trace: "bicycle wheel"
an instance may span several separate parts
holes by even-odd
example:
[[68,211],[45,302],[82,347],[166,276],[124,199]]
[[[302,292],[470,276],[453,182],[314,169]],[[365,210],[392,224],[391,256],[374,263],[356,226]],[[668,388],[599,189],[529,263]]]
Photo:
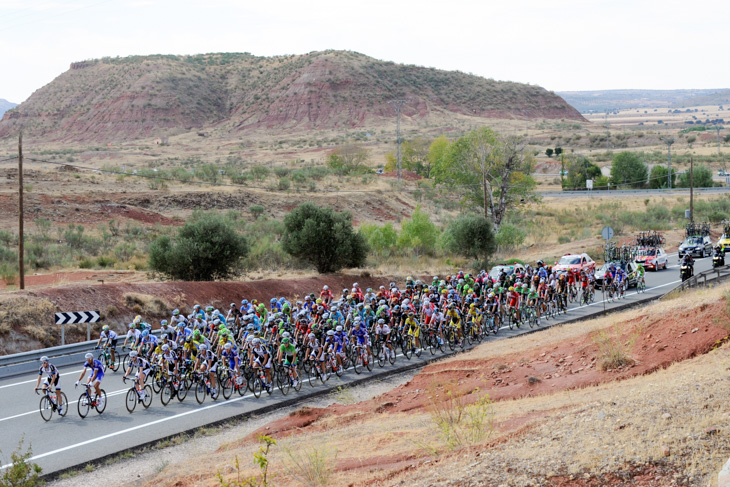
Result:
[[370,372],[373,370],[373,366],[374,358],[372,354],[373,353],[366,353],[365,358],[365,365],[368,371]]
[[259,398],[260,398],[262,392],[262,388],[261,379],[257,378],[252,379],[254,380],[253,387],[252,386],[254,397]]
[[377,359],[379,367],[383,367],[385,363],[386,359],[386,353],[387,348],[383,345],[379,350]]
[[283,395],[287,395],[291,386],[288,370],[282,369],[277,375],[276,379],[277,383],[277,386]]
[[470,324],[471,325],[467,325],[466,329],[464,331],[465,338],[468,344],[468,345],[472,345],[472,325]]
[[311,387],[314,387],[318,378],[318,370],[316,366],[311,366],[309,371],[308,374],[308,380]]
[[357,355],[353,360],[353,368],[356,374],[358,374],[358,375],[362,373],[363,360],[362,356],[363,356],[361,351],[358,351]]
[[227,400],[230,399],[234,389],[234,383],[233,379],[228,372],[224,372],[223,377],[219,381],[219,388],[220,386],[222,396]]
[[413,352],[413,344],[412,339],[409,335],[403,342],[401,347],[403,354],[406,358],[410,360],[412,356]]
[[39,406],[40,414],[44,421],[48,421],[52,418],[54,405],[53,404],[49,397],[44,395],[40,400]]
[[299,392],[300,391],[302,386],[301,373],[302,372],[298,371],[297,374],[298,379],[293,379],[292,377],[292,380],[296,380],[294,387],[295,391]]
[[177,398],[179,402],[183,402],[188,393],[188,389],[185,384],[186,380],[180,381],[176,379],[173,382],[173,387],[177,387],[176,394]]
[[508,316],[508,325],[511,331],[512,330],[514,329],[514,325],[515,317],[514,313],[510,312]]
[[150,385],[145,385],[144,389],[145,395],[144,400],[143,398],[142,403],[145,409],[150,407],[152,400],[153,396],[152,391]]
[[155,393],[159,394],[163,387],[166,381],[162,379],[162,373],[160,372],[161,373],[156,373],[154,378],[152,382],[152,387]]
[[113,362],[111,362],[109,366],[111,370],[115,372],[118,371],[119,367],[119,357],[117,356],[116,358],[117,360]]
[[203,404],[204,401],[207,394],[207,390],[205,381],[201,379],[196,382],[195,387],[195,394],[196,400],[199,404]]
[[162,388],[160,392],[160,399],[163,406],[167,406],[172,398],[173,392],[172,384],[168,382]]
[[135,410],[138,400],[138,395],[133,385],[133,387],[129,389],[126,395],[125,404],[126,408],[130,414]]
[[81,395],[77,403],[77,408],[80,418],[84,418],[88,415],[90,407],[89,401],[89,397],[85,393]]
[[123,357],[122,362],[123,372],[124,370],[125,374],[131,365],[131,360],[129,355],[128,354]]
[[386,352],[388,360],[391,365],[395,364],[396,360],[396,356],[394,351],[388,350],[386,347]]
[[102,414],[105,410],[107,401],[107,397],[106,393],[104,389],[100,389],[101,394],[96,398],[96,403],[95,408],[98,414]]
[[102,352],[98,358],[98,359],[102,364],[104,373],[105,372],[107,371],[108,365],[109,359],[108,359],[106,354]]
[[61,412],[57,413],[62,417],[65,417],[68,411],[69,404],[66,396],[65,393],[57,391],[57,395],[56,399],[58,402],[58,399],[59,393],[62,398],[62,404],[63,410],[62,414]]
[[344,366],[337,363],[335,359],[335,363],[331,364],[330,368],[334,368],[334,371],[338,378],[341,377],[344,373]]

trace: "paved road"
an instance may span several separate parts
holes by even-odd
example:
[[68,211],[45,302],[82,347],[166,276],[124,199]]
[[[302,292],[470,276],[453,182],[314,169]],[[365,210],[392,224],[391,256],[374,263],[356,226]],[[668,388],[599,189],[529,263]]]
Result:
[[[40,416],[37,408],[40,398],[33,393],[36,377],[32,376],[0,380],[0,447],[3,467],[8,462],[10,453],[16,448],[21,437],[25,437],[25,446],[32,444],[33,460],[41,466],[46,474],[81,464],[130,448],[196,427],[239,415],[252,413],[294,398],[301,398],[356,381],[369,375],[376,376],[396,368],[403,368],[417,362],[423,363],[431,356],[424,352],[420,359],[399,357],[395,365],[381,369],[376,366],[372,373],[355,374],[350,368],[341,379],[334,377],[325,385],[312,388],[306,381],[298,394],[293,390],[285,397],[277,390],[269,397],[265,392],[259,400],[248,393],[241,398],[235,395],[228,401],[221,399],[214,402],[208,398],[203,405],[198,405],[191,391],[183,404],[174,400],[166,407],[162,407],[158,395],[153,399],[152,406],[145,411],[140,405],[132,415],[128,413],[123,402],[128,388],[121,381],[121,369],[116,373],[109,371],[102,384],[109,398],[105,412],[100,416],[92,410],[86,419],[80,419],[76,409],[76,402],[81,391],[72,387],[80,372],[80,366],[61,368],[61,385],[72,403],[66,418],[55,417],[46,424]],[[668,270],[647,274],[647,292],[638,296],[632,289],[621,301],[606,304],[607,309],[663,295],[679,283],[676,253],[670,259],[670,266]],[[543,320],[543,328],[578,318],[586,317],[603,311],[604,303],[600,301],[586,306],[573,306],[568,313],[557,319]],[[529,332],[530,328],[516,330],[502,329],[498,335],[489,337],[484,346],[489,346],[489,342]],[[697,273],[711,267],[711,258],[698,260],[696,265]]]
[[[581,198],[608,197],[619,198],[629,196],[647,196],[670,195],[680,194],[685,196],[689,196],[689,189],[678,188],[674,188],[670,190],[665,189],[643,190],[622,190],[600,191],[539,191],[536,193],[544,197],[567,198]],[[725,194],[730,192],[730,187],[719,187],[715,188],[695,188],[695,194]]]

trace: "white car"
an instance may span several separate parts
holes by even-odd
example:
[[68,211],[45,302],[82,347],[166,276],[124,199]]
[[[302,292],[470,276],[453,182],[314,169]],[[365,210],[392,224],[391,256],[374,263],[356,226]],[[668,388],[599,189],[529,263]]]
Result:
[[645,269],[656,271],[667,268],[667,255],[663,248],[655,247],[648,248],[640,248],[634,262],[642,264]]

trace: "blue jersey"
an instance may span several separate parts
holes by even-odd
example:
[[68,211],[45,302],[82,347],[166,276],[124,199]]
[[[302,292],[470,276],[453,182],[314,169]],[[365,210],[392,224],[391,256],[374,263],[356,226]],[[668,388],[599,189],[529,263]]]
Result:
[[94,359],[91,365],[87,362],[85,362],[84,365],[85,368],[90,368],[92,371],[92,377],[95,373],[97,379],[101,379],[104,375],[104,368],[102,363],[98,359]]

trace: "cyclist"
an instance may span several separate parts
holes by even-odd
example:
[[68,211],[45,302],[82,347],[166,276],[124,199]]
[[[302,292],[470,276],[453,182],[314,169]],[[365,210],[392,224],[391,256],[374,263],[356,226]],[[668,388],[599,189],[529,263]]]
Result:
[[391,329],[387,322],[383,318],[379,318],[374,329],[374,332],[376,336],[376,340],[382,340],[385,344],[385,346],[389,352],[391,357],[395,357],[395,353],[392,346],[390,337]]
[[46,379],[44,380],[42,389],[45,391],[52,386],[55,388],[56,394],[56,399],[59,410],[59,414],[63,416],[63,408],[64,406],[59,383],[60,374],[57,368],[52,364],[50,362],[48,356],[42,356],[40,360],[41,364],[35,389],[36,394],[38,394],[38,388],[45,373]]
[[201,343],[198,348],[198,354],[194,366],[194,370],[198,371],[204,376],[207,374],[209,378],[211,386],[211,398],[215,400],[218,396],[216,385],[216,374],[218,362],[218,358],[215,353],[212,352],[205,343]]
[[420,323],[416,320],[414,311],[409,311],[406,319],[404,324],[407,328],[407,335],[413,337],[413,346],[416,354],[418,355],[421,353],[420,338]]
[[103,406],[103,398],[101,395],[100,384],[104,376],[104,370],[103,365],[99,360],[95,359],[92,353],[86,353],[85,358],[84,367],[75,385],[77,387],[86,374],[88,368],[92,371],[86,384],[91,384],[94,386],[100,405]]
[[637,279],[637,286],[639,282],[641,282],[645,284],[645,270],[642,264],[641,263],[637,263],[636,275]]
[[282,365],[287,369],[291,369],[294,382],[294,387],[298,386],[299,380],[297,369],[297,348],[291,341],[289,337],[283,337],[280,344],[277,359],[278,363]]
[[140,401],[144,399],[146,394],[145,393],[143,385],[146,377],[149,373],[151,368],[150,362],[144,358],[140,356],[136,350],[134,350],[129,353],[130,359],[130,365],[123,378],[126,379],[135,366],[138,370],[135,374],[135,382],[139,393]]
[[271,383],[271,367],[272,363],[271,356],[260,338],[254,337],[251,343],[252,347],[250,353],[251,366],[255,369],[264,369],[265,377],[265,386],[268,392],[270,392],[272,388]]
[[114,367],[115,363],[115,354],[118,338],[118,336],[116,332],[110,329],[108,325],[103,325],[102,330],[98,341],[95,348],[99,348],[103,339],[105,343],[105,346],[109,346],[110,350],[111,358],[111,362],[110,367]]

